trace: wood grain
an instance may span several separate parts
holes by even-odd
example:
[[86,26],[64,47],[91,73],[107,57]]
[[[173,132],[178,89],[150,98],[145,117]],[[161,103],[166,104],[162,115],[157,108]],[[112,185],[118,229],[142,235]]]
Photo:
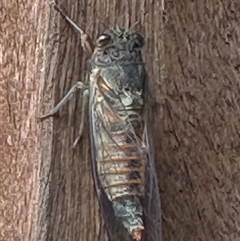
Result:
[[[135,28],[146,38],[144,56],[150,79],[152,120],[162,204],[163,230],[163,240],[176,241],[191,241],[202,240],[221,241],[238,240],[240,233],[239,229],[240,201],[239,190],[240,170],[240,99],[239,95],[240,63],[240,4],[235,1],[186,1],[134,0],[130,1],[106,0],[61,1],[61,3],[70,17],[94,39],[106,28],[117,23],[121,26],[130,26],[139,21]],[[46,113],[64,96],[74,83],[83,79],[87,71],[87,57],[83,52],[77,32],[50,6],[48,1],[20,1],[1,1],[1,13],[3,36],[0,41],[3,71],[0,72],[1,116],[0,140],[2,144],[0,168],[0,231],[0,240],[32,240],[45,241],[106,240],[91,177],[88,132],[88,122],[86,118],[83,138],[74,150],[72,146],[78,131],[81,114],[81,100],[80,91],[60,110],[59,117],[53,117],[38,125],[35,114]]]
[[0,241],[16,241],[35,240],[35,231],[37,220],[38,194],[39,177],[38,179],[40,153],[38,147],[40,130],[36,122],[35,116],[38,103],[38,91],[40,84],[44,80],[40,71],[43,59],[42,53],[44,40],[44,35],[45,31],[43,27],[46,19],[45,8],[42,1],[34,0],[19,1],[9,0],[2,0],[0,3],[0,17],[1,21],[0,32],[0,125],[0,230]]

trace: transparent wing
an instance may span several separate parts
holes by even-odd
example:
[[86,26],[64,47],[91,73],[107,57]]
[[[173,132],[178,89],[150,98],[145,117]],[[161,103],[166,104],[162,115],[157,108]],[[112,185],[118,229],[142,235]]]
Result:
[[[90,88],[90,103],[89,107],[90,129],[92,160],[92,168],[96,190],[101,210],[110,241],[120,240],[133,241],[120,219],[115,216],[111,201],[109,199],[103,187],[99,178],[99,173],[97,165],[96,154],[101,148],[105,153],[105,159],[113,159],[111,154],[108,154],[104,140],[106,136],[114,142],[115,142],[117,148],[122,151],[122,148],[115,139],[108,125],[108,117],[117,118],[118,114],[113,107],[107,100],[106,96],[102,92],[102,97],[106,99],[106,101],[102,104],[101,108],[96,108],[96,103],[94,100],[95,90]],[[126,113],[124,120],[119,117],[118,122],[118,128],[127,130],[125,134],[130,143],[135,146],[136,154],[142,155],[144,151],[147,156],[147,162],[145,168],[145,195],[141,198],[141,202],[144,216],[143,216],[145,231],[141,241],[157,241],[161,239],[161,212],[158,182],[155,168],[154,151],[151,131],[149,127],[147,110],[148,110],[147,96],[148,92],[146,87],[145,89],[146,96],[145,97],[144,126],[143,131],[141,136],[135,132],[136,128],[133,127],[129,118],[127,115],[127,111],[122,104],[122,108]],[[101,139],[100,144],[96,145],[96,135]],[[127,157],[130,153],[125,153]],[[97,125],[100,128],[96,128]]]
[[154,152],[153,142],[152,135],[149,123],[147,122],[146,121],[145,135],[147,142],[147,152],[148,160],[146,170],[145,194],[144,207],[144,214],[146,229],[146,236],[145,240],[148,241],[160,241],[162,236],[161,212],[161,207],[159,189],[157,175],[155,167]]
[[[94,136],[96,135],[94,127],[97,121],[104,129],[104,124],[98,113],[95,111],[94,94],[94,89],[90,89],[89,110],[90,133],[91,145],[91,156],[92,176],[93,174],[95,188],[97,195],[102,216],[104,220],[104,226],[107,232],[110,241],[133,241],[129,235],[123,225],[120,219],[115,216],[111,201],[108,198],[99,178],[99,174],[97,164],[96,156],[97,148],[95,142]],[[107,131],[107,127],[105,125],[105,131]],[[99,148],[105,148],[100,146]],[[98,134],[101,136],[101,133]]]
[[145,196],[143,201],[144,213],[144,219],[146,230],[145,237],[144,241],[160,241],[162,237],[161,209],[161,206],[159,190],[158,181],[155,164],[155,157],[153,140],[152,135],[152,131],[150,126],[149,107],[149,100],[148,77],[146,73],[145,80],[146,78],[144,90],[145,90],[144,95],[144,137],[143,139],[146,144],[147,160],[146,170],[145,189]]

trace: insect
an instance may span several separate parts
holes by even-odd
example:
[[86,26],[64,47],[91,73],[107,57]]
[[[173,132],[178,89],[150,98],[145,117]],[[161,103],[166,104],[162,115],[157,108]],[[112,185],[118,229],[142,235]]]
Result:
[[[40,117],[42,120],[55,114],[70,98],[77,89],[83,89],[83,109],[88,101],[90,128],[92,171],[97,195],[108,236],[110,241],[161,241],[161,215],[160,198],[154,159],[154,151],[148,111],[148,78],[142,56],[142,48],[145,43],[143,36],[129,29],[124,29],[117,26],[108,29],[100,35],[94,44],[88,35],[81,30],[57,5],[56,8],[71,25],[80,32],[82,45],[85,51],[91,55],[91,69],[88,85],[79,82],[75,84],[55,108],[48,114]],[[82,134],[84,119],[84,113],[81,118],[79,135],[74,142],[75,147]]]

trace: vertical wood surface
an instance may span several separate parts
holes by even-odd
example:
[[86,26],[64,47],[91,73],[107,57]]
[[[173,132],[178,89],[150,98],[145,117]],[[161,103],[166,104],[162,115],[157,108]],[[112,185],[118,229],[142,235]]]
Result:
[[43,62],[43,51],[45,28],[46,12],[49,7],[45,8],[43,1],[39,0],[1,0],[0,3],[0,241],[19,241],[36,240],[35,232],[37,217],[39,174],[39,163],[40,157],[38,136],[40,132],[35,117],[37,105],[39,103],[37,94],[40,86],[44,79],[40,70]]
[[[117,23],[121,26],[130,26],[139,21],[135,28],[146,38],[144,55],[150,78],[152,120],[156,154],[156,159],[162,203],[163,231],[163,240],[172,241],[194,241],[198,240],[223,241],[239,240],[240,190],[239,186],[240,174],[240,80],[240,2],[227,0],[187,1],[133,0],[129,1],[109,0],[72,0],[60,2],[70,17],[91,36],[95,39],[104,29]],[[0,73],[0,142],[2,146],[0,153],[0,240],[72,241],[79,240],[102,241],[106,240],[91,177],[88,134],[88,122],[86,118],[83,138],[74,150],[72,146],[78,131],[81,114],[81,101],[80,90],[60,111],[58,116],[37,124],[35,114],[46,113],[64,96],[74,83],[83,79],[87,71],[87,57],[82,50],[78,33],[50,6],[48,1],[1,1],[1,14],[0,51],[2,69]]]

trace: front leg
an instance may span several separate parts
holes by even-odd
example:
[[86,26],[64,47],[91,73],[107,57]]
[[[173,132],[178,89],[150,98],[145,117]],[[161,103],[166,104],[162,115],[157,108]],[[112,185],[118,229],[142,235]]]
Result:
[[74,142],[73,147],[75,147],[79,141],[82,135],[84,126],[85,112],[86,107],[89,94],[89,90],[87,88],[83,93],[82,109],[81,113],[81,117],[79,130],[78,135]]
[[85,52],[90,56],[92,55],[94,50],[94,46],[91,38],[75,23],[70,19],[60,6],[56,3],[55,8],[74,28],[80,33],[81,37],[81,44]]
[[36,117],[41,121],[51,116],[54,116],[65,103],[70,99],[77,89],[86,89],[83,91],[85,91],[89,88],[81,82],[80,81],[76,83],[69,91],[59,103],[47,114],[43,115],[39,117]]

